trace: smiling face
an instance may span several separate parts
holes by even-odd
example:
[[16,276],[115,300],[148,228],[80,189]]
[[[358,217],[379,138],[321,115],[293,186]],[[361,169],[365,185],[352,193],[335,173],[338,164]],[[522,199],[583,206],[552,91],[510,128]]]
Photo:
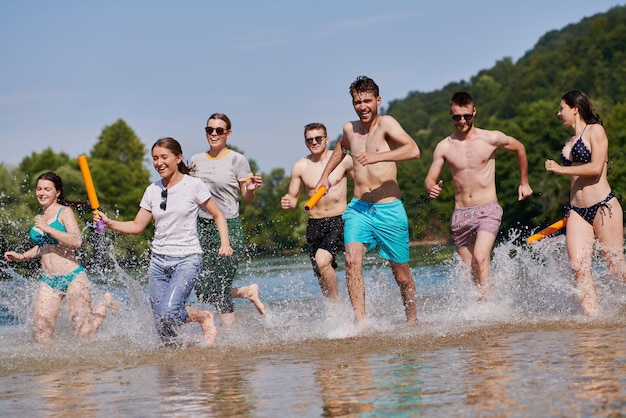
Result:
[[460,105],[453,103],[450,106],[450,115],[458,133],[466,133],[470,131],[473,125],[474,117],[476,110],[473,104]]
[[362,123],[371,123],[375,119],[378,114],[378,108],[381,102],[381,96],[376,96],[373,92],[367,91],[369,92],[353,92],[352,95],[353,100],[352,101],[354,109]]
[[182,160],[182,155],[175,155],[170,149],[159,146],[154,146],[152,150],[153,166],[162,178],[170,178],[178,172],[178,165]]
[[61,192],[56,189],[54,182],[44,179],[40,179],[37,181],[36,192],[36,197],[40,205],[44,208],[46,208],[56,203],[59,196]]
[[312,155],[318,155],[323,154],[327,147],[327,143],[328,139],[325,130],[320,128],[312,129],[306,131],[305,136],[305,143]]
[[228,127],[226,121],[216,118],[212,118],[207,121],[207,125],[205,131],[206,137],[212,152],[216,152],[219,153],[222,149],[226,148],[226,143],[231,134],[231,130]]

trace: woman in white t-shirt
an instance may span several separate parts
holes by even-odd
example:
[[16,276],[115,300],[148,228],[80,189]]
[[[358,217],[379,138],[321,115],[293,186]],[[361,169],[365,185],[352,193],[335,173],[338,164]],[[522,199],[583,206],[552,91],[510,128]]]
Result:
[[184,305],[192,290],[202,265],[202,253],[196,228],[196,217],[201,206],[211,214],[219,231],[220,241],[219,256],[230,256],[234,253],[229,241],[226,219],[212,198],[210,190],[201,180],[187,175],[189,170],[182,160],[183,156],[180,144],[174,138],[161,138],[152,147],[153,166],[162,178],[147,187],[140,203],[140,208],[134,220],[130,221],[116,221],[99,212],[95,220],[103,219],[106,226],[114,231],[126,234],[139,234],[144,231],[154,217],[155,223],[155,234],[152,244],[152,252],[149,270],[149,293],[157,331],[164,342],[172,343],[178,335],[177,330],[184,322],[199,322],[207,343],[214,343],[217,332],[211,312]]

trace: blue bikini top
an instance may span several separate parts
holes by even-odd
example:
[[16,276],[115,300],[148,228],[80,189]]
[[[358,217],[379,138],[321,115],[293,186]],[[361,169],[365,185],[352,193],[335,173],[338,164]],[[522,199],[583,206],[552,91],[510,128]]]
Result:
[[[58,240],[57,240],[48,234],[42,232],[34,226],[30,230],[29,235],[34,244],[39,246],[44,245],[57,245],[59,244]],[[58,230],[63,232],[67,232],[65,226],[59,221],[59,217],[63,208],[60,208],[55,219],[49,225],[54,228]]]
[[571,149],[571,154],[572,160],[568,159],[562,152],[561,159],[562,163],[566,166],[571,166],[573,162],[586,163],[591,162],[591,152],[584,143],[582,139],[582,134],[587,126],[585,126],[581,135],[574,144]]

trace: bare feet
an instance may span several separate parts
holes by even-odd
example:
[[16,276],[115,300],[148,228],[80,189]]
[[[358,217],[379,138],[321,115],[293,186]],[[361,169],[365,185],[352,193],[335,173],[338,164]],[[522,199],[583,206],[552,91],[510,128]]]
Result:
[[245,297],[252,302],[262,316],[265,316],[266,313],[264,305],[260,299],[259,292],[259,287],[256,283],[246,286],[247,290]]
[[113,315],[117,314],[118,313],[120,309],[119,305],[115,300],[110,292],[106,292],[104,295],[105,302],[107,309],[109,309]]
[[205,338],[208,344],[213,344],[216,338],[217,334],[217,330],[214,323],[213,315],[208,311],[200,311],[204,314],[204,318],[199,321]]

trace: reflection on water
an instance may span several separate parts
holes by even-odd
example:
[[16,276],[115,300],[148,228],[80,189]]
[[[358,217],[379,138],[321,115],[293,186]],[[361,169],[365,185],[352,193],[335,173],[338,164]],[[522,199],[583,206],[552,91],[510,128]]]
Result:
[[389,416],[425,414],[431,416],[591,416],[626,413],[626,344],[622,336],[626,328],[607,325],[590,325],[554,331],[532,330],[517,332],[512,326],[493,333],[488,330],[430,341],[404,337],[383,341],[377,337],[365,337],[329,342],[314,340],[288,347],[278,346],[232,352],[196,347],[176,350],[157,349],[145,352],[124,364],[77,366],[56,364],[53,371],[3,373],[0,379],[0,404],[5,416],[21,416],[28,412],[41,416],[256,416]]
[[398,289],[382,259],[367,256],[365,274],[369,328],[359,337],[349,337],[353,331],[352,312],[345,287],[345,275],[340,270],[341,300],[337,307],[326,306],[306,255],[253,260],[241,264],[240,283],[258,282],[268,307],[268,318],[261,319],[252,305],[237,299],[238,322],[230,334],[221,329],[215,347],[201,346],[193,323],[183,328],[184,348],[163,348],[154,334],[144,282],[135,280],[118,267],[113,277],[96,278],[95,298],[110,289],[123,304],[117,316],[107,317],[100,333],[87,340],[75,338],[66,311],[60,318],[54,342],[47,346],[34,345],[30,332],[30,303],[34,282],[16,275],[0,284],[0,302],[7,311],[0,329],[0,410],[3,416],[38,416],[131,417],[160,416],[189,417],[360,416],[618,416],[626,413],[626,330],[626,287],[609,276],[600,261],[594,267],[603,314],[592,321],[580,312],[562,240],[544,240],[532,249],[501,243],[494,252],[495,301],[477,305],[470,280],[462,275],[452,248],[413,248],[411,263],[418,290],[419,328],[407,329]]

